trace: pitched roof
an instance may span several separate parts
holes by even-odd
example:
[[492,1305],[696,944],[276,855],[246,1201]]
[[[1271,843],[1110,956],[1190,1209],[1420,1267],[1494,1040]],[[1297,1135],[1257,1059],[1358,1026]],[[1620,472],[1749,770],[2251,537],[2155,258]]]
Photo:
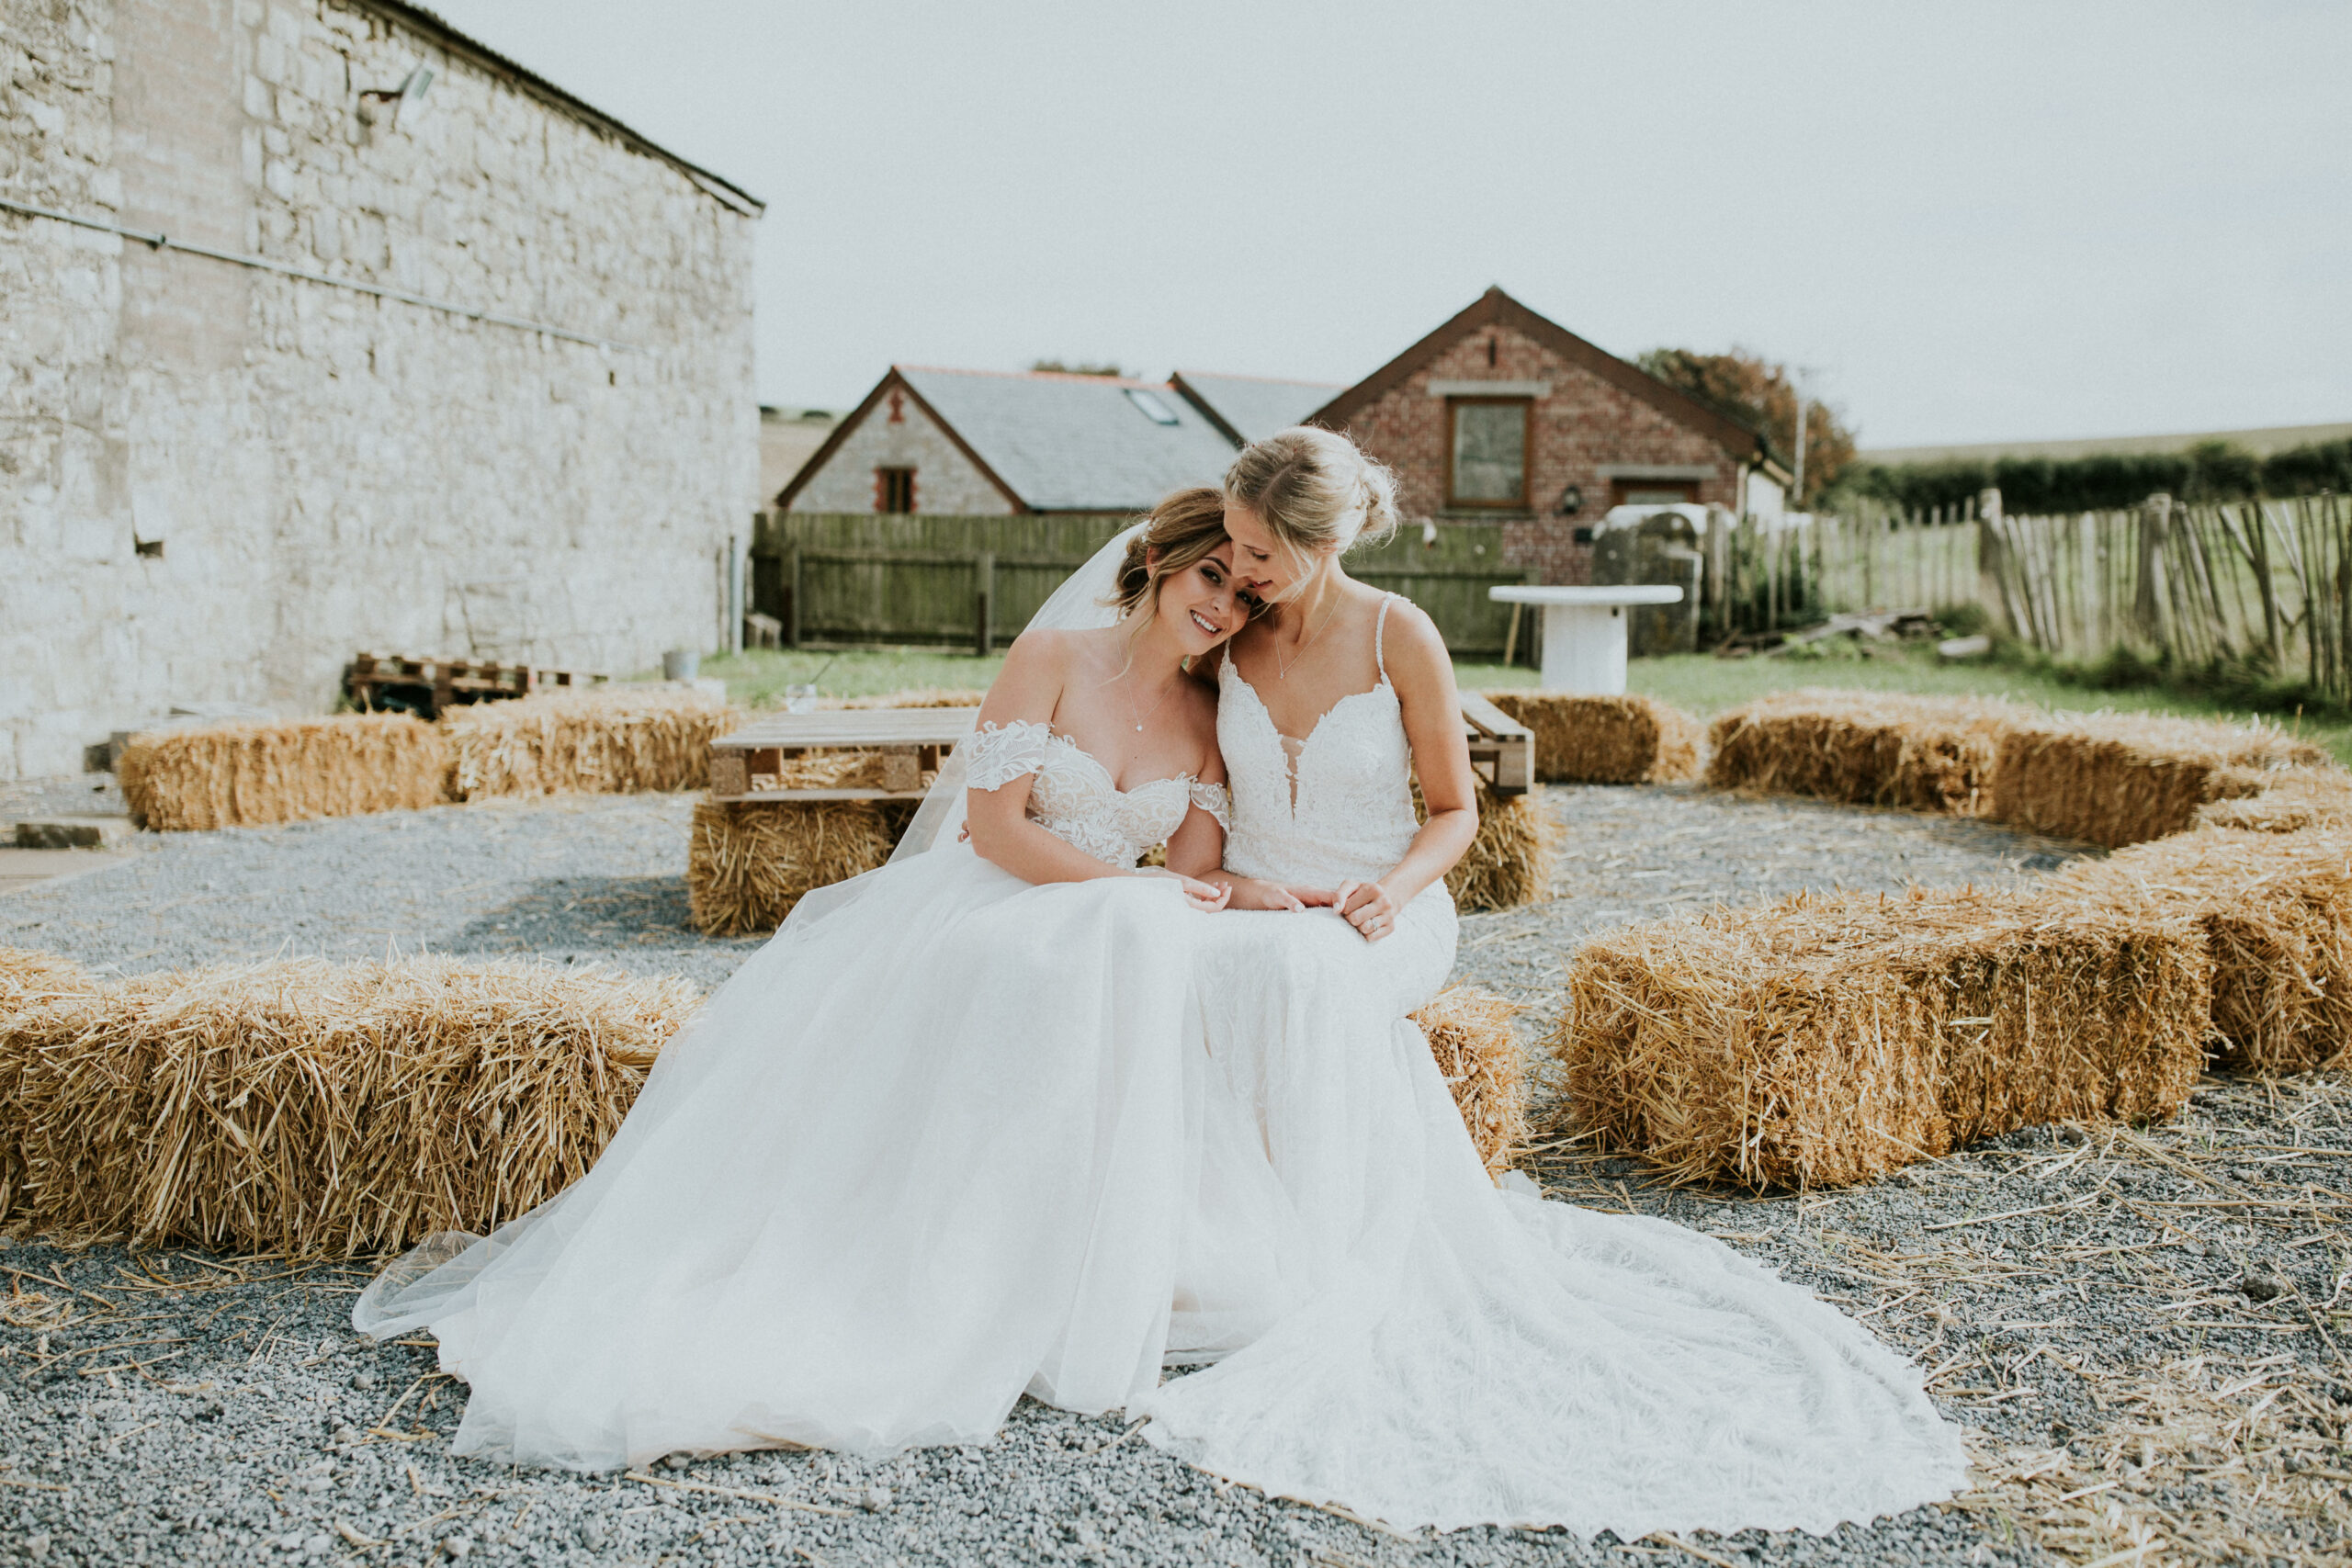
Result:
[[1182,370],[1173,372],[1170,384],[1235,443],[1240,446],[1302,423],[1345,389],[1340,384],[1303,381]]
[[1469,332],[1490,326],[1509,327],[1571,363],[1654,407],[1677,423],[1712,439],[1736,459],[1757,461],[1768,456],[1765,442],[1756,432],[1530,310],[1496,287],[1385,365],[1313,412],[1309,422],[1341,430],[1354,414],[1403,384],[1422,367]]
[[1105,377],[1051,373],[1001,373],[907,366],[891,371],[1018,502],[1032,511],[1141,511],[1185,485],[1217,483],[1233,457],[1233,445],[1201,412],[1167,384]]

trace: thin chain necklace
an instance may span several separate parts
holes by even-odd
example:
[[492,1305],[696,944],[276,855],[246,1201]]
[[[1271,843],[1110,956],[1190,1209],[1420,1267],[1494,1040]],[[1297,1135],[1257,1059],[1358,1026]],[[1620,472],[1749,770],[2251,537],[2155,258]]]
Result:
[[1321,622],[1295,649],[1292,658],[1287,664],[1283,660],[1279,642],[1275,644],[1273,650],[1276,659],[1278,680],[1286,680],[1288,668],[1295,667],[1311,644],[1332,621],[1340,606],[1340,598],[1335,594],[1332,604]]
[[[1176,680],[1171,682],[1150,709],[1142,713],[1133,727],[1137,733],[1143,732],[1148,720],[1170,697],[1183,678],[1181,670]],[[1132,695],[1129,695],[1129,704],[1131,714],[1135,713],[1136,705]]]

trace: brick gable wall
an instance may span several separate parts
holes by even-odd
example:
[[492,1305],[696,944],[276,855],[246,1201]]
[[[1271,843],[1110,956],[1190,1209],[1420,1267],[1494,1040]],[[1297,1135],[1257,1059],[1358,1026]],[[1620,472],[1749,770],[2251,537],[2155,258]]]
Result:
[[[1509,328],[1474,327],[1395,389],[1351,417],[1346,433],[1398,475],[1400,507],[1409,520],[1504,522],[1507,563],[1534,569],[1544,584],[1580,584],[1589,581],[1591,548],[1575,542],[1575,530],[1596,524],[1610,505],[1610,484],[1599,471],[1604,464],[1706,465],[1713,476],[1699,483],[1698,501],[1733,508],[1736,502],[1737,463],[1711,438],[1678,423],[1657,409]],[[1432,381],[1546,381],[1551,393],[1535,403],[1529,454],[1532,513],[1448,512],[1444,503],[1447,400],[1430,391]],[[1559,516],[1555,510],[1565,488],[1580,487],[1585,503],[1575,516]]]

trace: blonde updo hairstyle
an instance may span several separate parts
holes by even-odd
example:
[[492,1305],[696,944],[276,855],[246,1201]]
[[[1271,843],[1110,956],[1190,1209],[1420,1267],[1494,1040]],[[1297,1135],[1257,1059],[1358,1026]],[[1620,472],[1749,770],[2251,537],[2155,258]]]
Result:
[[1166,580],[1193,567],[1227,540],[1224,521],[1224,493],[1214,487],[1199,486],[1178,491],[1166,497],[1146,514],[1144,528],[1130,542],[1122,561],[1112,602],[1124,619],[1140,608],[1156,614],[1160,588]]
[[1227,500],[1248,508],[1281,543],[1301,558],[1329,547],[1343,552],[1359,542],[1379,543],[1393,536],[1398,526],[1394,474],[1340,434],[1317,427],[1297,426],[1278,432],[1245,446],[1227,471],[1224,492]]

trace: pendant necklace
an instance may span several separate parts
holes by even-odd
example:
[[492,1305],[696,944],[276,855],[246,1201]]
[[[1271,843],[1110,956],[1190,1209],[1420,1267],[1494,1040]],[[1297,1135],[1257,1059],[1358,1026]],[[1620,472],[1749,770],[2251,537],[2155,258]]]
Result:
[[1282,659],[1278,643],[1274,649],[1277,664],[1277,680],[1286,680],[1288,668],[1295,667],[1310,645],[1330,623],[1340,606],[1339,599],[1335,596],[1334,602],[1322,621],[1295,649],[1289,662],[1285,664]]
[[[1133,727],[1136,733],[1144,732],[1147,722],[1168,699],[1178,686],[1172,681],[1150,709],[1141,714]],[[1136,710],[1135,701],[1131,694],[1129,701],[1131,714]],[[1183,679],[1181,671],[1176,680],[1180,682]]]

